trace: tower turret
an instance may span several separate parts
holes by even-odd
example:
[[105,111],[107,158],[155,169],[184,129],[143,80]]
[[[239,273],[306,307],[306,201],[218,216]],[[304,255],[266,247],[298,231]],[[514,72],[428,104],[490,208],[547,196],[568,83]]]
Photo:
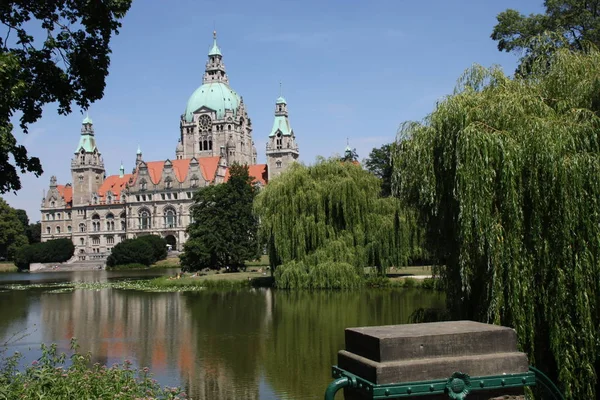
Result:
[[102,184],[105,176],[105,171],[102,157],[97,147],[93,123],[88,114],[83,121],[79,142],[73,158],[71,162],[71,168],[73,187],[73,206],[80,205],[90,204],[93,193],[96,193]]
[[208,54],[209,58],[206,65],[205,73],[203,79],[203,83],[207,83],[220,82],[228,84],[229,83],[222,57],[221,51],[217,44],[217,40],[216,31],[213,31],[213,43],[211,48]]
[[299,155],[299,149],[295,139],[295,135],[291,127],[288,117],[287,103],[285,99],[280,95],[275,104],[275,115],[273,127],[269,136],[266,148],[266,155],[268,167],[268,180],[272,179],[288,168],[290,164],[298,159]]

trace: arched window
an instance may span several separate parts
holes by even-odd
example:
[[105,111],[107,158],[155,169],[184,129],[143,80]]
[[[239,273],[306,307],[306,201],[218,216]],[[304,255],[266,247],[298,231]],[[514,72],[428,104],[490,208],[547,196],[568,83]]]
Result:
[[79,226],[79,231],[81,232],[85,232],[86,230],[86,225],[84,223],[80,223]]
[[96,214],[92,216],[92,221],[93,231],[95,232],[100,231],[100,218],[98,214]]
[[191,185],[192,187],[196,187],[198,186],[199,180],[197,176],[195,175],[193,175],[190,180]]
[[112,213],[108,213],[106,217],[106,225],[107,231],[114,231],[114,216]]
[[169,177],[168,176],[165,180],[165,188],[167,189],[171,189],[172,187],[172,179]]
[[209,149],[208,145],[208,141],[206,140],[204,140],[203,143],[203,150],[207,150]]
[[51,203],[51,207],[55,207],[55,203],[53,200]]
[[142,179],[140,183],[140,190],[145,191],[143,190],[147,190],[147,183],[145,179]]
[[72,232],[72,228],[69,224],[69,226],[67,226],[67,232],[70,233]]
[[282,143],[281,132],[278,132],[277,135],[276,143],[276,147],[277,149],[281,149],[282,147]]
[[174,209],[170,208],[169,208],[165,210],[164,219],[164,223],[166,228],[172,228],[176,227],[176,213]]
[[49,234],[51,233],[51,227],[48,226],[46,229],[48,235]]
[[56,233],[59,234],[61,233],[61,229],[60,226],[57,226],[56,229]]
[[151,227],[151,216],[150,212],[146,209],[142,209],[139,213],[138,218],[139,225],[139,229],[150,229]]
[[281,160],[277,160],[276,163],[276,168],[280,168],[282,167],[282,163]]
[[108,193],[107,198],[107,203],[110,204],[111,204],[113,200],[113,196],[112,193]]

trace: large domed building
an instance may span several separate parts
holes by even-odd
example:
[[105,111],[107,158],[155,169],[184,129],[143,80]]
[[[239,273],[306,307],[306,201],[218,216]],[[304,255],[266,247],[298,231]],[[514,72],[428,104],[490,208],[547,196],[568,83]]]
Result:
[[250,174],[258,185],[264,185],[298,159],[299,151],[295,136],[288,119],[287,102],[281,96],[276,100],[274,125],[268,136],[266,151],[267,164],[256,164],[257,154],[252,135],[252,126],[243,98],[231,88],[215,32],[201,86],[192,93],[180,118],[180,130],[174,157],[158,161],[145,161],[142,152],[138,147],[132,172],[127,175],[122,164],[118,175],[106,176],[103,160],[97,142],[92,120],[87,116],[83,121],[78,145],[71,161],[72,182],[61,186],[52,175],[49,189],[42,201],[42,241],[66,237],[72,239],[76,247],[76,256],[80,262],[95,264],[104,262],[114,245],[127,238],[134,238],[141,235],[154,234],[164,237],[173,249],[180,250],[187,237],[185,229],[192,220],[190,211],[194,191],[203,186],[225,182],[228,178],[228,167],[234,163],[248,165]]

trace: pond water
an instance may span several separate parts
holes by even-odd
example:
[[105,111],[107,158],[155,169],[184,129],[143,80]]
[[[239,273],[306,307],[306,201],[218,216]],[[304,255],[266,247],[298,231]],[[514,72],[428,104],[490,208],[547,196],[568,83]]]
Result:
[[[61,350],[68,350],[70,338],[76,337],[83,351],[91,352],[95,361],[111,364],[128,359],[141,367],[148,366],[162,385],[183,386],[193,399],[320,399],[330,380],[330,367],[335,364],[337,351],[344,348],[344,328],[362,326],[406,323],[410,314],[418,307],[442,307],[443,295],[437,292],[413,289],[342,292],[291,292],[263,289],[224,292],[220,291],[157,293],[112,289],[89,290],[79,289],[64,293],[50,293],[51,289],[32,286],[23,290],[0,291],[0,338],[4,342],[15,334],[19,340],[12,339],[7,352],[21,351],[28,363],[40,356],[40,343],[57,343]],[[132,273],[95,271],[33,274],[5,274],[0,276],[0,286],[10,283],[33,284],[44,282],[86,281],[107,281],[113,279],[141,278],[173,273],[149,271]]]

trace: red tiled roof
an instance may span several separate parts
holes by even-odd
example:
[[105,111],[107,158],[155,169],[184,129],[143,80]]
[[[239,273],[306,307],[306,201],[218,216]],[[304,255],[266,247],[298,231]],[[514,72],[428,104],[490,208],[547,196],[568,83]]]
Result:
[[200,168],[206,180],[210,182],[213,182],[215,178],[218,165],[220,158],[219,156],[212,157],[202,158],[198,160],[200,164]]
[[267,168],[267,164],[255,164],[257,165],[253,165],[249,166],[249,175],[255,178],[255,180],[263,185],[266,185],[268,178]]
[[[249,165],[249,175],[255,179],[252,180],[258,182],[266,186],[268,176],[267,169],[267,164],[257,164],[255,165]],[[230,176],[229,168],[227,168],[224,179],[224,183],[228,181]]]
[[64,200],[66,204],[67,202],[67,208],[70,208],[72,204],[72,193],[73,195],[72,186],[69,184],[65,185],[57,185],[57,189],[59,193],[59,194]]
[[[206,180],[213,183],[220,157],[216,156],[214,157],[205,157],[197,159],[201,171],[205,179]],[[189,167],[191,159],[177,159],[170,162],[172,163],[176,178],[179,182],[183,182],[186,178],[189,171]],[[161,179],[165,161],[150,161],[146,163],[152,183],[157,184]]]
[[105,197],[105,195],[109,190],[114,194],[115,200],[119,200],[121,191],[125,189],[127,184],[129,180],[132,176],[132,174],[127,174],[122,177],[118,175],[113,175],[106,177],[104,181],[100,187],[98,191],[98,196],[101,198]]

